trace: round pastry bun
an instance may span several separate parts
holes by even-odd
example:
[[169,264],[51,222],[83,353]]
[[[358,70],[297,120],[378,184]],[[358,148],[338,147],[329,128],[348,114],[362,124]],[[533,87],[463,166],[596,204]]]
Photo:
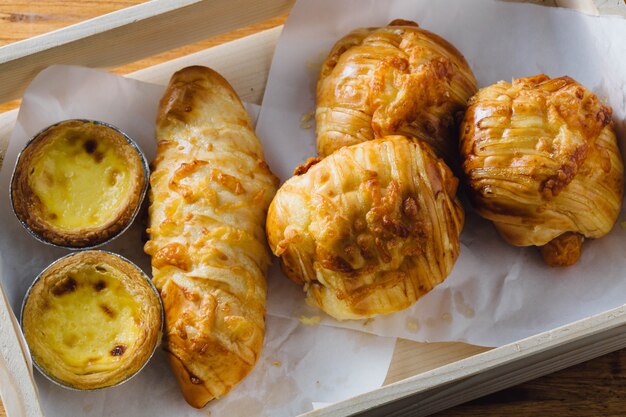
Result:
[[64,387],[80,390],[92,390],[120,384],[139,372],[151,357],[161,338],[163,318],[163,311],[159,295],[149,278],[136,266],[121,256],[102,251],[83,251],[63,257],[52,264],[38,276],[26,294],[22,307],[21,325],[35,365],[48,379]]
[[511,83],[503,81],[483,88],[471,98],[461,128],[460,147],[463,168],[471,201],[478,214],[492,221],[504,240],[515,246],[538,246],[545,262],[551,266],[568,266],[576,263],[581,255],[583,240],[587,238],[600,238],[611,230],[619,217],[623,201],[624,167],[615,132],[611,109],[594,94],[572,78],[566,76],[554,78],[541,74],[535,76],[513,79]]
[[71,249],[82,249],[91,248],[104,244],[122,233],[129,227],[138,212],[147,189],[149,170],[145,156],[135,143],[117,128],[102,122],[76,119],[67,120],[51,126],[38,133],[25,147],[19,155],[12,177],[10,197],[14,212],[24,227],[36,238],[42,242]]
[[337,41],[322,66],[316,92],[316,129],[318,154],[324,158],[339,148],[388,135],[402,135],[420,139],[429,144],[437,154],[453,166],[458,159],[458,121],[465,110],[467,101],[477,90],[477,83],[471,68],[461,53],[451,44],[436,34],[420,28],[415,22],[398,19],[386,26],[356,29]]
[[437,157],[427,144],[400,136],[389,136],[340,149],[321,161],[314,159],[296,169],[295,175],[279,189],[269,209],[266,227],[270,248],[280,259],[284,273],[295,282],[304,285],[307,301],[337,319],[360,319],[394,312],[408,307],[446,278],[452,269],[460,250],[459,236],[464,223],[464,211],[455,196],[458,182],[447,165]]

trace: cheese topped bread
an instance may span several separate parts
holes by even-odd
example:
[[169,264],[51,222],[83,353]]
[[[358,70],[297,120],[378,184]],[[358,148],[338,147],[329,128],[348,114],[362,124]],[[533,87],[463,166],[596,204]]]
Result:
[[264,230],[267,209],[275,193],[278,181],[265,163],[261,145],[252,128],[250,119],[237,95],[225,79],[210,68],[196,66],[183,69],[174,74],[160,103],[156,129],[158,145],[150,182],[149,239],[144,249],[152,258],[153,282],[160,291],[165,311],[165,345],[170,363],[187,402],[195,407],[203,407],[208,401],[225,395],[252,370],[260,355],[265,329],[266,269],[270,261]]

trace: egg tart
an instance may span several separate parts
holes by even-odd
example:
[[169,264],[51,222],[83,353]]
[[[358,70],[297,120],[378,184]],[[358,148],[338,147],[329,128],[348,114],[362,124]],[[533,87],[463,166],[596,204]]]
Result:
[[104,123],[84,120],[68,120],[49,127],[38,134],[29,142],[19,156],[13,175],[11,187],[11,199],[15,213],[23,225],[37,238],[45,243],[72,248],[88,248],[102,244],[123,232],[132,222],[138,210],[147,187],[147,164],[144,156],[131,139],[115,128]]
[[35,364],[46,377],[66,387],[83,390],[97,389],[118,384],[128,379],[139,371],[150,358],[159,341],[162,327],[162,309],[159,296],[149,279],[140,269],[122,257],[104,251],[83,251],[61,258],[41,273],[27,293],[22,309],[22,327]]

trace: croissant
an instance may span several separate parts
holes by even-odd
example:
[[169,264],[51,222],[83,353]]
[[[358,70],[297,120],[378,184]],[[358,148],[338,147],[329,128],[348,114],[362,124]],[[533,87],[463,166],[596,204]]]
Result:
[[473,204],[479,214],[493,222],[504,239],[514,246],[539,246],[545,262],[553,266],[564,266],[574,264],[580,256],[583,238],[599,238],[611,230],[620,212],[623,198],[623,165],[613,126],[611,108],[602,104],[596,96],[570,77],[550,78],[543,74],[533,77],[514,79],[511,84],[503,81],[480,90],[471,100],[461,128],[461,154]]
[[265,271],[269,261],[264,232],[264,223],[266,212],[278,184],[264,160],[261,146],[252,129],[250,119],[233,89],[222,77],[211,69],[196,66],[183,69],[174,74],[160,103],[156,131],[158,147],[150,182],[149,235],[144,251],[151,256],[153,280],[161,295],[165,311],[165,339],[169,360],[187,402],[195,407],[202,407],[210,400],[224,395],[250,372],[259,356],[263,340],[266,293]]
[[430,144],[440,156],[452,163],[458,159],[458,125],[468,99],[477,91],[476,81],[468,63],[456,48],[436,34],[420,29],[414,21],[395,20],[386,27],[357,29],[338,41],[323,64],[317,88],[316,126],[318,153],[322,158],[340,148],[387,135],[397,134],[420,139]]
[[458,182],[446,164],[436,156],[428,145],[399,136],[389,136],[340,149],[322,160],[312,159],[296,170],[295,176],[284,183],[277,193],[269,209],[266,228],[270,248],[280,258],[283,270],[290,279],[304,286],[307,302],[339,320],[365,318],[397,311],[408,307],[448,276],[459,253],[459,237],[464,221],[464,211],[455,196]]

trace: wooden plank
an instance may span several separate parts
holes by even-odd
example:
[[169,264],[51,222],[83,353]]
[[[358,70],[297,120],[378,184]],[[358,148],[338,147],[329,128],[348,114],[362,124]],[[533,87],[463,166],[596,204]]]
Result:
[[2,391],[6,408],[11,412],[11,417],[44,417],[40,406],[31,370],[27,364],[26,347],[21,345],[18,334],[18,324],[10,309],[9,303],[0,284],[0,333],[2,337],[0,341],[0,378],[3,382]]
[[[141,70],[125,75],[131,78],[164,85],[167,83],[172,73],[183,67],[191,65],[206,65],[213,68],[225,76],[233,86],[242,99],[253,103],[260,104],[264,91],[271,61],[276,44],[282,30],[282,25],[253,34],[218,46],[172,60]],[[0,114],[0,164],[2,163],[17,114],[17,109]],[[239,65],[245,60],[246,65]]]
[[0,113],[0,168],[3,162],[6,151],[9,141],[10,136],[16,121],[18,110],[16,109],[8,112]]
[[[115,74],[124,75],[157,65],[161,63],[169,61],[201,51],[264,31],[284,24],[288,14],[282,14],[280,16],[249,26],[229,32],[204,40],[190,44],[136,61],[126,64],[122,66],[108,69],[108,71]],[[13,100],[13,101],[0,104],[0,113],[18,108],[21,100]],[[0,19],[0,30],[3,26],[2,22]],[[141,0],[133,0],[137,2]]]
[[107,68],[121,65],[167,50],[275,17],[288,12],[294,0],[155,0],[108,14],[44,35],[0,47],[0,103],[19,97],[28,83],[39,71],[52,64],[62,63]]
[[[227,43],[189,55],[185,56],[128,74],[128,77],[163,85],[167,84],[172,73],[184,67],[191,65],[203,65],[211,67],[228,79],[242,100],[254,103],[260,104],[263,96],[274,50],[283,27],[282,25],[232,42]],[[243,61],[246,65],[240,65]]]
[[398,339],[395,348],[391,364],[383,385],[388,385],[439,367],[445,365],[491,350],[492,348],[477,346],[464,343],[454,342],[432,343],[420,343],[403,339]]
[[608,416],[623,417],[626,407],[626,348],[592,360],[486,396],[435,414],[434,417],[496,417],[505,416],[526,417],[549,416],[586,417]]
[[142,3],[149,0],[40,0],[34,1],[28,0],[1,1],[0,17],[0,45],[4,45],[22,40],[46,33],[105,14]]
[[605,354],[626,347],[626,305],[562,327],[449,364],[342,402],[303,415],[303,417],[334,417],[359,415],[375,417],[425,416],[479,397]]
[[595,16],[599,16],[600,14],[598,9],[594,1],[590,0],[555,0],[557,6],[560,7],[568,8],[577,10],[583,13]]

